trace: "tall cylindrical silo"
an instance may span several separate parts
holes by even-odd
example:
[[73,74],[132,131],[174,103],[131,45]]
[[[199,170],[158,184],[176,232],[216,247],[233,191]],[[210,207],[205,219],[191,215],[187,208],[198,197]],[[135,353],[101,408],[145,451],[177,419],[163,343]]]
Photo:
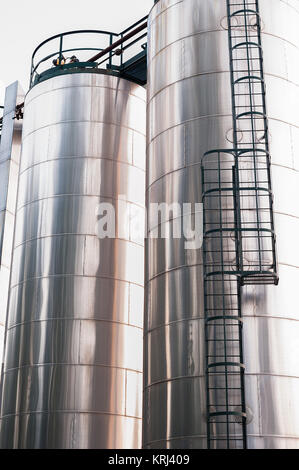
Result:
[[[174,203],[201,202],[201,157],[208,149],[230,147],[231,143],[226,140],[226,133],[232,129],[232,118],[227,33],[221,26],[220,20],[226,16],[226,6],[224,1],[211,2],[194,0],[170,1],[160,0],[154,7],[149,16],[148,96],[147,204],[158,202]],[[146,269],[144,404],[144,446],[152,448],[162,447],[177,448],[206,448],[205,358],[203,302],[203,274],[201,250],[184,250],[184,239],[147,239]],[[148,219],[148,232],[154,229]]]
[[[1,418],[1,448],[139,448],[141,436],[143,281],[143,234],[136,230],[136,217],[142,225],[144,214],[145,113],[145,89],[133,82],[107,74],[87,72],[56,76],[34,86],[26,96],[22,150],[17,209],[3,379]],[[116,215],[116,238],[99,238],[98,221],[103,214],[100,204],[112,204]]]
[[[248,448],[282,448],[299,446],[298,409],[297,391],[299,386],[298,339],[298,296],[296,286],[299,265],[296,255],[296,240],[299,228],[296,202],[298,198],[298,52],[297,25],[299,21],[299,2],[278,0],[253,2],[229,0],[159,0],[152,9],[149,19],[148,88],[148,108],[147,207],[152,203],[202,202],[201,162],[204,153],[217,149],[231,151],[234,145],[234,130],[231,74],[232,70],[228,30],[228,5],[245,10],[245,16],[251,18],[252,2],[259,11],[265,79],[270,151],[272,159],[272,180],[280,285],[245,286],[236,294],[242,314],[247,421],[246,428]],[[182,239],[155,239],[150,236],[156,230],[155,221],[148,217],[148,239],[146,243],[146,273],[144,389],[144,430],[143,445],[147,448],[205,448],[207,444],[206,362],[210,349],[206,349],[204,291],[203,250],[186,250]],[[239,145],[247,145],[246,129],[242,130]],[[241,432],[241,424],[236,416],[234,427],[236,434]],[[257,22],[247,25],[248,30],[256,32]],[[214,448],[223,446],[215,438]]]
[[272,180],[274,196],[274,210],[277,246],[279,286],[253,286],[244,288],[242,303],[244,323],[244,346],[246,373],[246,396],[247,406],[252,409],[253,421],[247,426],[248,438],[248,447],[253,448],[299,448],[299,405],[298,401],[299,381],[299,312],[298,308],[299,296],[297,287],[299,278],[299,261],[297,243],[299,232],[299,215],[297,202],[299,197],[299,118],[298,114],[299,96],[299,39],[298,35],[299,13],[299,0],[273,0],[270,6],[268,0],[259,0],[260,14],[262,26],[262,42],[264,63],[270,150],[272,161]]

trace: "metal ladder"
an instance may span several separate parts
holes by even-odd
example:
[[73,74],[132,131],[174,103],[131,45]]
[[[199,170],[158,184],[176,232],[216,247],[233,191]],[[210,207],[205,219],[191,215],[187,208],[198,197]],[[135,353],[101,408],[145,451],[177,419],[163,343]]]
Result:
[[212,150],[204,154],[202,161],[203,204],[204,218],[204,236],[203,247],[206,356],[207,428],[208,448],[247,448],[245,387],[244,382],[245,367],[243,357],[241,295],[243,286],[247,284],[278,284],[273,213],[273,201],[270,168],[269,142],[261,38],[261,25],[258,0],[227,0],[227,9],[233,120],[233,148]]
[[210,151],[205,154],[202,161],[202,168],[204,236],[203,241],[204,293],[206,356],[207,429],[208,448],[246,448],[246,418],[243,351],[242,338],[241,289],[237,252],[236,203],[235,171],[236,151],[230,149]]
[[263,58],[261,38],[261,23],[258,0],[227,0],[228,31],[229,39],[230,63],[232,98],[234,146],[236,150],[236,177],[237,215],[238,241],[237,245],[240,274],[242,284],[278,284],[276,264],[276,241],[274,229],[273,210],[273,199],[270,168],[269,137],[265,93],[265,85],[263,67]]

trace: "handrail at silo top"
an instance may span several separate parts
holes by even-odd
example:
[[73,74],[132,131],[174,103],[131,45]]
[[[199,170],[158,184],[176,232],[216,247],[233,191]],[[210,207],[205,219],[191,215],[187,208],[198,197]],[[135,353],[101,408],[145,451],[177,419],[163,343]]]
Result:
[[69,31],[62,33],[57,34],[45,40],[37,46],[32,55],[32,59],[33,59],[40,48],[49,42],[55,39],[61,38],[62,36],[66,36],[75,34],[92,33],[98,34],[109,35],[118,36],[118,33],[114,33],[109,31],[101,30],[72,30],[74,31]]
[[[55,35],[45,40],[37,46],[33,53],[31,63],[30,88],[40,80],[44,78],[47,74],[53,76],[54,72],[53,63],[58,73],[63,69],[90,68],[94,68],[98,67],[105,62],[107,62],[107,68],[115,70],[123,65],[124,61],[124,52],[147,36],[147,32],[138,35],[147,28],[147,15],[129,27],[118,33],[102,30],[83,30],[69,31]],[[94,34],[101,36],[100,40],[96,38],[94,47],[77,47],[77,45],[72,48],[70,43],[67,48],[63,48],[64,41],[67,36]],[[89,59],[78,60],[76,56],[72,62],[73,57],[65,59],[64,54],[69,53],[76,53],[79,51],[94,51],[98,52]],[[46,47],[50,42],[57,40],[59,41],[52,51],[47,48],[47,54],[36,62],[38,52],[39,54],[45,45]],[[50,62],[48,67],[41,69],[41,65],[55,57],[57,57],[57,61]],[[113,63],[113,56],[119,57],[119,60]],[[98,58],[105,58],[99,63],[95,63]],[[145,45],[141,43],[141,48]],[[70,59],[70,63],[65,62]],[[99,44],[102,40],[102,45]],[[128,41],[133,38],[131,42]],[[108,41],[104,38],[107,37]]]
[[[58,54],[59,60],[63,57],[63,53],[78,51],[98,51],[98,54],[85,62],[79,62],[79,67],[97,67],[104,62],[109,61],[109,67],[112,67],[112,59],[115,55],[120,56],[121,66],[123,63],[123,52],[145,37],[147,36],[147,32],[136,38],[137,34],[147,28],[147,15],[141,19],[120,33],[116,33],[103,30],[83,30],[69,31],[55,35],[45,40],[36,47],[32,55],[30,81],[30,89],[34,83],[34,77],[40,65]],[[64,37],[78,34],[96,34],[109,36],[110,44],[107,48],[91,47],[73,48],[63,49],[63,39]],[[44,46],[55,39],[60,39],[60,44],[59,51],[52,52],[38,61],[36,65],[34,62],[37,52]],[[22,118],[22,110],[24,106],[24,102],[16,106],[16,119]],[[105,56],[108,55],[99,65],[94,61]],[[124,43],[130,39],[134,38],[130,43],[124,46]],[[0,117],[0,127],[2,127],[3,117]],[[69,68],[72,64],[66,64],[65,68]],[[113,38],[121,38],[114,42],[113,43]],[[118,46],[122,46],[120,50],[115,50]],[[61,65],[57,69],[61,69],[65,66]],[[0,109],[4,109],[4,107],[0,105]],[[144,44],[142,44],[142,48],[144,49]]]

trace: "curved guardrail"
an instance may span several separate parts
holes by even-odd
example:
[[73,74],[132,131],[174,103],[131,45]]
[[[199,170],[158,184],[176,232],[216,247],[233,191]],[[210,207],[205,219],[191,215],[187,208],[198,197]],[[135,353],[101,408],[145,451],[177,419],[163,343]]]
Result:
[[51,37],[47,39],[37,46],[33,53],[31,62],[30,83],[30,88],[41,81],[54,75],[62,73],[65,71],[71,72],[75,69],[97,68],[101,68],[105,67],[114,71],[114,73],[121,72],[123,64],[133,57],[141,47],[145,51],[145,39],[147,35],[147,31],[143,31],[147,28],[147,15],[120,33],[100,30],[81,30],[64,32]]

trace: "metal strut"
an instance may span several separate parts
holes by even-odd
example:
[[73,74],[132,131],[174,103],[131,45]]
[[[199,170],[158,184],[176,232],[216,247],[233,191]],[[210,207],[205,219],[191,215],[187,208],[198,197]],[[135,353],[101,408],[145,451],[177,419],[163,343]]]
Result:
[[248,284],[278,284],[273,210],[273,198],[271,180],[268,126],[266,106],[260,19],[258,0],[226,0],[227,7],[233,122],[233,148],[212,150],[204,154],[202,161],[203,204],[204,216],[204,239],[203,246],[206,355],[207,430],[208,448],[247,448],[245,387],[244,382],[245,366],[243,357],[241,296],[242,286]]
[[[15,109],[15,115],[14,119],[21,120],[19,119],[23,119],[23,114],[24,102],[21,102],[23,103],[17,105]],[[3,126],[3,116],[1,116],[0,119],[0,136]],[[3,113],[4,107],[2,106],[0,106],[0,108],[2,111]]]
[[1,133],[3,124],[3,119],[2,115],[3,115],[4,106],[0,106],[0,115],[1,113],[0,118],[0,135],[1,137]]

